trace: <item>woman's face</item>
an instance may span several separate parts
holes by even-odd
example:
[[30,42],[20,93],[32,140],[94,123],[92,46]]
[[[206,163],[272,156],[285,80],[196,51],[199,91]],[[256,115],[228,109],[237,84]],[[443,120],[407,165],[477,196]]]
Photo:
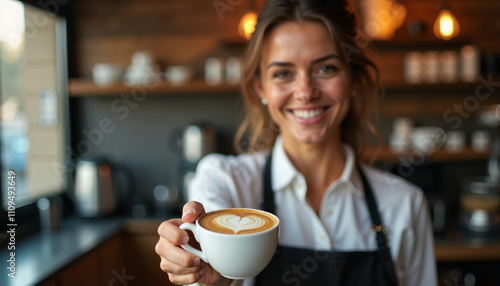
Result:
[[340,139],[340,125],[349,110],[351,94],[351,72],[349,66],[342,61],[342,55],[338,52],[328,31],[324,25],[314,22],[286,22],[272,29],[265,39],[263,47],[260,68],[261,73],[260,80],[254,81],[255,88],[260,97],[267,100],[271,117],[279,127],[284,140],[297,140],[303,143],[319,143],[327,139]]

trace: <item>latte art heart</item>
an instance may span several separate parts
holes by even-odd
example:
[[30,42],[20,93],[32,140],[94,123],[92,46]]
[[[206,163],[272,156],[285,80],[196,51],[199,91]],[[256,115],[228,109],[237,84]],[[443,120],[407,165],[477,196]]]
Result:
[[228,229],[232,230],[234,234],[236,234],[241,231],[259,228],[266,224],[265,220],[259,217],[254,215],[250,215],[242,217],[232,214],[225,214],[215,218],[215,223],[220,226]]
[[213,231],[219,233],[237,235],[256,233],[268,230],[276,226],[277,222],[273,215],[258,210],[239,208],[230,208],[210,212],[203,215],[199,218],[198,222],[200,226],[210,231]]

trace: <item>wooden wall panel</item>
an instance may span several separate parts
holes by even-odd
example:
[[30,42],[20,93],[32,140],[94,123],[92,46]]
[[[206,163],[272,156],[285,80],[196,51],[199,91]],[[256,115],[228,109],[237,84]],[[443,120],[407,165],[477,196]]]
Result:
[[[112,0],[87,0],[73,3],[73,14],[69,17],[71,38],[70,49],[71,62],[70,71],[72,77],[90,77],[92,65],[101,62],[109,62],[126,66],[130,64],[132,54],[138,50],[151,50],[162,65],[183,64],[201,65],[205,58],[213,54],[221,55],[220,50],[224,43],[229,41],[242,41],[237,32],[237,23],[249,6],[247,0],[236,1],[220,0],[145,0],[141,1],[125,0],[120,1]],[[436,39],[432,32],[432,26],[442,6],[441,1],[429,0],[413,0],[400,2],[407,8],[408,13],[403,26],[397,31],[394,40],[382,44],[386,46],[396,45],[401,48],[398,54],[391,46],[391,51],[377,50],[380,54],[377,61],[380,65],[384,75],[389,81],[401,81],[402,57],[405,51],[428,45],[446,48],[451,43]],[[497,17],[500,13],[500,0],[449,0],[449,6],[460,22],[461,30],[459,37],[450,42],[457,44],[477,44],[483,52],[500,52],[500,22]],[[410,38],[407,33],[407,24],[413,20],[419,20],[427,26],[425,32],[417,38]],[[221,20],[213,3],[238,3],[223,13],[223,20]],[[253,3],[257,10],[262,6],[263,0],[258,0]]]
[[[498,15],[500,15],[500,1],[494,0],[477,0],[473,1],[465,0],[448,0],[449,8],[455,15],[460,25],[460,33],[458,37],[450,41],[438,40],[433,33],[433,25],[442,7],[442,1],[430,0],[414,0],[410,1],[399,1],[407,8],[407,15],[404,22],[395,34],[395,38],[387,44],[395,43],[398,44],[405,43],[409,45],[413,44],[418,45],[429,43],[431,44],[447,46],[451,43],[473,43],[479,46],[483,51],[490,52],[495,52],[500,50],[500,21],[498,21]],[[425,24],[425,30],[423,34],[415,38],[409,37],[407,31],[408,23],[416,20]]]
[[[411,1],[399,1],[407,8],[407,15],[403,24],[396,32],[393,39],[389,41],[371,41],[370,46],[370,55],[379,68],[382,81],[387,84],[400,84],[404,82],[404,56],[411,51],[438,51],[451,50],[458,51],[464,45],[472,44],[478,47],[482,55],[491,53],[500,55],[500,22],[497,17],[500,13],[500,1],[492,0],[478,0],[474,1],[460,0],[449,0],[449,8],[455,15],[460,25],[460,33],[457,38],[447,41],[436,38],[433,32],[433,25],[442,7],[442,2],[433,0],[415,0]],[[413,37],[408,34],[408,24],[413,21],[418,21],[424,24],[424,31],[418,36]],[[362,30],[365,24],[361,23]]]
[[[125,67],[129,65],[134,52],[140,50],[150,50],[163,66],[177,64],[198,64],[213,53],[217,54],[222,43],[230,41],[241,41],[237,31],[237,23],[247,8],[247,1],[243,1],[223,13],[218,13],[214,6],[215,1],[195,0],[147,0],[141,1],[125,0],[121,1],[107,0],[102,1],[90,0],[76,2],[73,7],[73,16],[69,18],[73,42],[70,45],[72,64],[70,71],[72,77],[90,77],[92,67],[95,63],[104,62],[119,64]],[[224,17],[221,21],[219,14]],[[220,1],[228,4],[226,0]]]
[[[382,81],[388,88],[384,97],[380,100],[379,109],[380,118],[389,122],[395,117],[402,116],[408,116],[413,118],[417,124],[441,126],[447,130],[453,126],[450,121],[444,118],[445,112],[456,106],[464,105],[464,101],[475,99],[475,89],[479,84],[465,84],[459,82],[455,84],[427,84],[413,86],[404,84],[404,56],[411,51],[436,51],[453,50],[458,51],[463,45],[472,44],[477,45],[482,55],[489,53],[500,55],[500,22],[497,18],[500,14],[500,1],[494,0],[477,0],[473,1],[461,0],[448,0],[449,8],[455,15],[459,22],[461,29],[459,36],[449,41],[437,39],[433,32],[433,25],[442,7],[442,1],[429,0],[398,1],[407,8],[407,15],[403,24],[396,32],[394,38],[390,41],[370,41],[370,55],[379,68]],[[474,115],[467,115],[459,128],[468,134],[478,128]],[[425,24],[424,32],[416,37],[411,37],[408,33],[408,24],[412,21],[419,21]],[[498,100],[495,95],[486,100],[479,100],[480,106],[469,111],[477,112],[483,107],[496,103]],[[497,83],[500,75],[496,74],[493,80]],[[483,74],[487,79],[489,75]],[[361,28],[365,25],[361,22]]]

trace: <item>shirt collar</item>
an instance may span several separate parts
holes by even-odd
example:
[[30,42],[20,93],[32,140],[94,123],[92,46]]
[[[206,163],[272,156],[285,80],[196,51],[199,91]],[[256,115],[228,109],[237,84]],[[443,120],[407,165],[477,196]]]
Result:
[[[271,170],[272,182],[272,187],[274,191],[279,191],[287,187],[296,177],[300,177],[303,175],[297,171],[287,156],[283,146],[282,138],[278,136],[272,151],[273,153]],[[332,183],[329,189],[333,190],[336,187],[342,184],[347,185],[349,190],[359,196],[364,197],[364,194],[361,180],[356,169],[355,156],[352,147],[347,144],[343,144],[343,151],[346,161],[344,169],[339,179]]]
[[361,179],[357,171],[357,167],[354,152],[351,146],[347,144],[343,144],[343,152],[346,160],[344,169],[341,176],[337,181],[332,183],[332,186],[339,185],[343,183],[347,185],[349,190],[355,194],[359,196],[364,197],[363,187],[362,184]]
[[273,148],[273,152],[271,169],[272,187],[275,192],[281,190],[291,183],[294,178],[300,174],[295,168],[290,161],[284,150],[283,144],[281,136],[278,136],[276,140],[275,144]]

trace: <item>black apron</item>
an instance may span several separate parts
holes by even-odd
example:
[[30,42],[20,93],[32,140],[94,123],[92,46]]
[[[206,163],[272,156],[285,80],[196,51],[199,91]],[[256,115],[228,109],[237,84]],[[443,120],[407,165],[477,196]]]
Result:
[[[283,285],[303,285],[362,286],[366,285],[381,286],[397,286],[397,280],[392,260],[373,193],[371,188],[362,170],[358,166],[358,171],[362,180],[368,209],[373,223],[372,229],[376,234],[378,249],[374,251],[356,251],[352,252],[336,251],[320,251],[282,246],[278,245],[275,255],[269,264],[255,279],[255,286],[268,285],[272,286]],[[264,174],[264,199],[262,208],[270,213],[275,213],[274,194],[271,186],[271,155],[266,162]]]

